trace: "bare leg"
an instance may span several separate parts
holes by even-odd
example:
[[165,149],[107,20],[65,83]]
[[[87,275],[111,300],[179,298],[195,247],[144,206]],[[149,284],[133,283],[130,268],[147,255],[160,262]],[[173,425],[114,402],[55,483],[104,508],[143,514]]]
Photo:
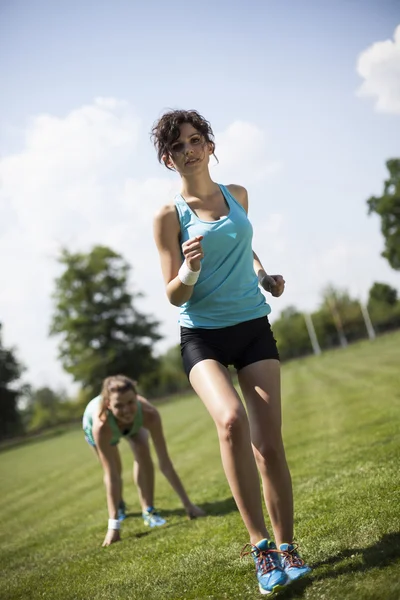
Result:
[[154,467],[150,452],[148,437],[148,432],[142,427],[136,435],[128,440],[134,454],[133,478],[138,490],[139,499],[143,512],[149,507],[154,505]]
[[280,370],[279,361],[270,359],[257,362],[242,369],[239,373],[239,382],[247,405],[253,449],[262,480],[263,490],[277,545],[293,541],[293,498],[291,478],[286,460],[281,431],[282,420],[281,415]]
[[258,474],[251,444],[249,425],[245,409],[232,383],[227,370],[218,362],[208,359],[196,364],[190,372],[190,381],[195,391],[202,400],[214,421],[218,433],[222,462],[228,482],[244,523],[249,533],[251,543],[255,543],[268,536],[262,510],[260,487]]

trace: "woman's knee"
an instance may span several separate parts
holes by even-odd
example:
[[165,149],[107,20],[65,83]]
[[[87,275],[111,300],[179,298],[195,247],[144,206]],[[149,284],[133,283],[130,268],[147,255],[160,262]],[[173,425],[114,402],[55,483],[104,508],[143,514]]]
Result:
[[234,440],[242,437],[248,433],[248,422],[246,412],[242,406],[238,406],[225,412],[217,419],[216,424],[220,441],[234,441]]
[[264,439],[257,443],[253,443],[254,454],[257,462],[260,465],[269,465],[278,463],[286,460],[284,447],[282,439],[280,436],[275,436],[268,439]]

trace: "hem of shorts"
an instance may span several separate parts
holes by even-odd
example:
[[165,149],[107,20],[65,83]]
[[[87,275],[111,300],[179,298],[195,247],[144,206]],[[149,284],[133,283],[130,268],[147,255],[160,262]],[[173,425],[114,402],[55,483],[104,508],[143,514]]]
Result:
[[228,369],[228,365],[226,365],[219,360],[213,357],[205,357],[207,358],[201,357],[200,359],[195,361],[190,367],[190,370],[187,372],[185,368],[185,373],[190,383],[190,381],[189,376],[191,371],[195,365],[196,366],[198,364],[207,360],[212,360],[216,362],[227,369]]
[[[91,447],[96,448],[96,444],[89,439],[87,435],[88,434],[84,434],[84,438],[85,440]],[[120,440],[110,444],[112,445],[110,446],[114,446],[118,445]]]
[[238,374],[241,370],[242,370],[248,366],[249,366],[258,362],[261,362],[267,360],[276,360],[281,363],[279,355],[280,354],[272,356],[261,358],[259,358],[251,361],[244,365],[239,368],[234,367]]

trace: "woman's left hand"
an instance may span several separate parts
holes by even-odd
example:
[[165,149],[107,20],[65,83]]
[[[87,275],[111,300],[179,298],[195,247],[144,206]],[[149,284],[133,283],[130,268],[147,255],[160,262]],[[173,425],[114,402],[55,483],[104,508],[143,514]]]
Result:
[[191,504],[191,505],[185,508],[186,512],[187,515],[189,519],[194,519],[194,518],[206,516],[206,513],[199,507],[193,504]]
[[272,296],[277,297],[281,296],[284,291],[285,287],[285,281],[281,275],[271,275],[265,274],[260,281],[261,286],[267,291],[271,293]]

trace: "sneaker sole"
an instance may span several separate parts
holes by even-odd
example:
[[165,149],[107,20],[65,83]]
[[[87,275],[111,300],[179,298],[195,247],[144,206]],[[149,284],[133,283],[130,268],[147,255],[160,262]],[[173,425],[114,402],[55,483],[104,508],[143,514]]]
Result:
[[263,589],[259,584],[259,590],[262,595],[273,595],[278,592],[286,588],[287,583],[284,584],[279,584],[277,585],[270,591]]
[[306,572],[301,574],[294,578],[291,578],[289,574],[287,574],[288,578],[288,583],[294,582],[298,581],[303,578],[306,577],[312,573],[312,569],[310,569],[310,570]]

